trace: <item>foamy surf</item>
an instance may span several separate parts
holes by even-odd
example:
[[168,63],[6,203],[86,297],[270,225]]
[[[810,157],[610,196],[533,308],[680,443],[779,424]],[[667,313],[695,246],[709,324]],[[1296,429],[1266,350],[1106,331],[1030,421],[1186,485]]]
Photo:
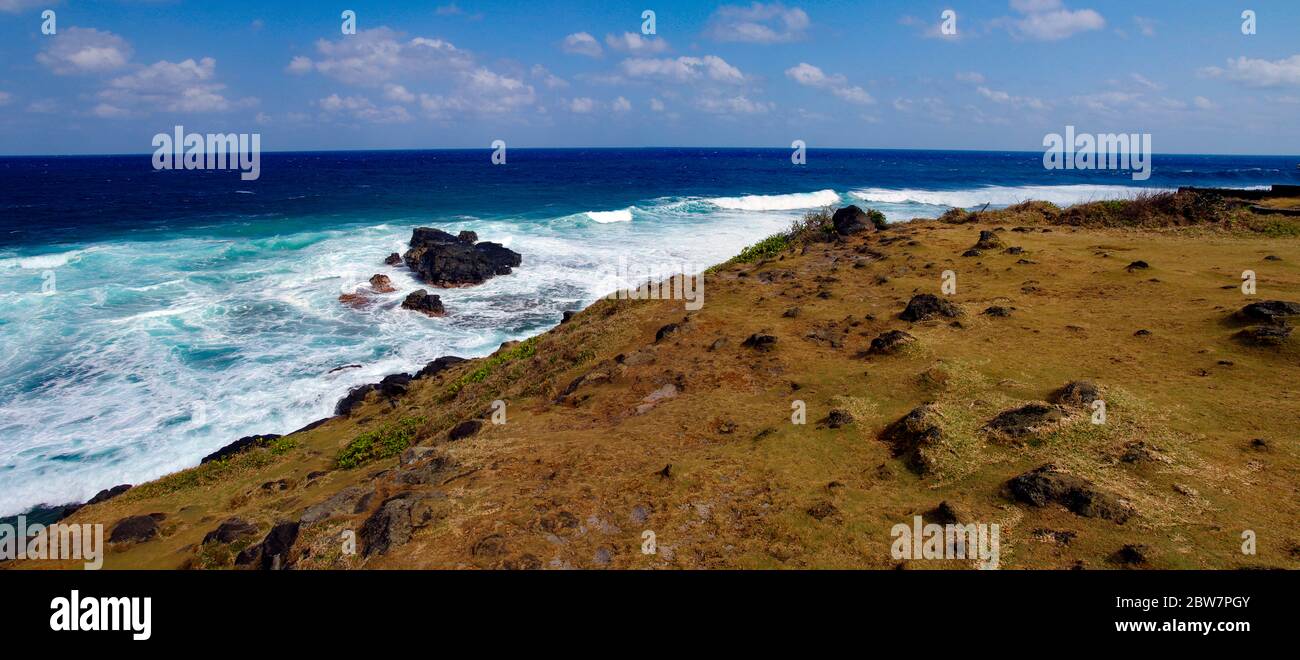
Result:
[[797,193],[766,195],[749,195],[738,197],[721,197],[711,198],[706,201],[722,209],[752,211],[781,211],[810,209],[833,205],[840,203],[840,195],[833,190],[827,189],[809,193]]
[[597,223],[604,224],[623,222],[631,222],[633,218],[632,211],[632,206],[624,209],[608,211],[588,211],[584,213],[590,220]]
[[988,204],[994,207],[1003,207],[1030,200],[1041,200],[1064,206],[1080,203],[1108,199],[1131,198],[1138,193],[1159,191],[1163,189],[1116,185],[1061,185],[1057,186],[988,186],[968,189],[950,190],[869,188],[851,191],[848,196],[867,203],[912,204],[953,208],[970,208]]

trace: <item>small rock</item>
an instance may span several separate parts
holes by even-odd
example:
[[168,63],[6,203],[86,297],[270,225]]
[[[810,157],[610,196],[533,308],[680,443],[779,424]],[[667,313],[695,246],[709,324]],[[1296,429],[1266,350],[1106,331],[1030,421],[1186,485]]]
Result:
[[772,350],[777,340],[775,336],[761,332],[752,334],[742,343],[742,346],[764,352]]
[[400,254],[394,252],[389,255],[384,261],[386,265],[394,266],[402,264],[402,259]]
[[655,338],[655,343],[658,343],[662,341],[680,330],[679,324],[671,323],[661,327],[656,333]]
[[962,316],[962,311],[955,305],[932,294],[920,294],[912,297],[905,309],[900,315],[900,319],[911,322],[918,322],[938,316],[949,318],[957,318]]
[[446,315],[445,308],[438,295],[430,295],[425,289],[418,289],[407,296],[401,304],[402,308],[419,312],[431,317],[438,317]]
[[1060,407],[1042,402],[1033,402],[1023,406],[1001,412],[984,426],[986,430],[1013,440],[1019,440],[1038,435],[1057,426],[1067,416]]
[[795,318],[799,316],[800,311],[801,311],[799,307],[790,307],[781,315],[785,318]]
[[1251,321],[1277,323],[1288,318],[1300,316],[1300,303],[1278,300],[1267,300],[1249,304],[1243,307],[1237,314],[1238,318]]
[[1089,408],[1093,402],[1101,398],[1100,390],[1095,384],[1089,381],[1071,381],[1052,394],[1051,401],[1057,404],[1082,408]]
[[374,291],[378,293],[389,293],[395,291],[388,276],[380,274],[375,274],[369,279],[369,283]]
[[159,523],[166,518],[165,514],[159,513],[131,516],[120,520],[114,527],[109,536],[109,543],[129,543],[149,541],[157,536],[159,531]]
[[1254,326],[1240,331],[1233,335],[1235,339],[1248,345],[1270,347],[1281,346],[1288,338],[1294,329],[1289,326]]
[[849,411],[837,408],[830,411],[827,418],[827,426],[832,429],[836,429],[850,424],[854,422],[854,417]]
[[831,502],[823,500],[816,503],[806,511],[808,514],[817,520],[820,521],[836,514],[838,510]]
[[919,406],[885,428],[880,438],[892,445],[894,455],[903,458],[912,469],[923,475],[932,472],[937,462],[934,454],[944,442],[944,434],[941,426],[942,418],[933,402]]
[[1108,561],[1117,565],[1136,566],[1148,564],[1148,557],[1150,553],[1150,547],[1143,544],[1126,544],[1121,548],[1109,557]]
[[1005,245],[994,231],[982,230],[977,241],[973,247],[973,249],[981,250],[998,249],[1005,247]]
[[1267,440],[1260,438],[1256,438],[1251,440],[1249,444],[1250,448],[1256,451],[1265,452],[1269,451],[1270,445]]
[[1001,317],[1003,318],[1011,316],[1013,308],[1004,306],[990,306],[983,311],[983,314],[994,317]]
[[456,441],[473,435],[479,431],[483,424],[481,420],[473,419],[462,421],[449,431],[448,436],[448,441]]
[[1130,273],[1136,270],[1143,270],[1151,268],[1148,263],[1142,260],[1138,260],[1130,263],[1126,268]]
[[1101,518],[1122,524],[1133,515],[1132,508],[1117,497],[1096,488],[1091,482],[1063,471],[1051,464],[1047,464],[1011,479],[1007,484],[1011,494],[1016,500],[1040,507],[1052,503],[1058,503],[1080,516]]
[[202,543],[206,544],[212,542],[228,544],[238,540],[256,535],[258,526],[238,518],[230,518],[222,523],[214,530],[205,535]]
[[916,342],[916,338],[908,333],[900,330],[890,330],[879,335],[872,340],[867,355],[892,355],[902,350],[908,345]]

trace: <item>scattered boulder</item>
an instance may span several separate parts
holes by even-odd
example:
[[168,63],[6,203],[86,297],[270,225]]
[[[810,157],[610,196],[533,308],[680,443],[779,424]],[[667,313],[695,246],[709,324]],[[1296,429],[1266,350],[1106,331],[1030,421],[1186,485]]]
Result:
[[464,357],[450,356],[442,356],[428,363],[418,372],[414,376],[415,379],[421,379],[434,376],[455,365],[467,361]]
[[679,324],[674,323],[670,323],[663,326],[656,332],[655,339],[655,343],[658,343],[662,341],[680,330]]
[[390,293],[395,291],[388,276],[380,274],[375,274],[369,279],[369,283],[372,289],[378,293]]
[[475,419],[471,419],[460,422],[448,432],[448,441],[454,441],[459,440],[473,435],[479,431],[484,423],[480,420]]
[[792,307],[785,310],[782,315],[785,318],[796,318],[799,316],[801,309],[797,307]]
[[983,314],[989,316],[1003,318],[1010,317],[1014,308],[1003,306],[989,306],[983,312]]
[[[216,460],[222,460],[256,447],[263,447],[283,436],[276,434],[263,434],[243,437],[202,458],[200,464],[204,464]],[[336,407],[336,414],[347,414],[338,412]],[[338,404],[342,406],[342,401]]]
[[1270,445],[1266,439],[1260,438],[1255,438],[1250,441],[1249,446],[1252,450],[1263,452],[1269,451]]
[[932,472],[937,464],[937,453],[944,440],[944,433],[942,429],[942,418],[934,403],[928,403],[917,407],[903,417],[886,427],[882,433],[881,439],[889,443],[895,456],[903,458],[912,469],[923,475]]
[[973,249],[969,249],[962,253],[961,257],[979,257],[983,254],[980,250],[972,248]]
[[254,524],[235,517],[222,522],[217,528],[205,535],[202,543],[207,544],[211,542],[226,544],[232,543],[238,540],[256,535],[258,527]]
[[447,315],[445,309],[439,295],[430,295],[425,289],[418,289],[407,296],[401,304],[402,308],[419,312],[431,317],[438,317]]
[[122,484],[111,488],[102,490],[86,502],[85,505],[91,505],[101,503],[107,501],[120,495],[131,489],[133,485],[127,484]]
[[837,429],[851,424],[855,421],[853,415],[847,410],[837,408],[831,410],[828,415],[826,421],[826,426],[832,429]]
[[868,355],[892,355],[902,350],[908,345],[917,342],[915,337],[901,330],[890,330],[879,335],[873,339],[867,352]]
[[1277,300],[1268,300],[1249,304],[1243,307],[1237,314],[1239,318],[1250,321],[1261,322],[1279,323],[1291,317],[1300,316],[1300,303]]
[[359,513],[365,508],[361,505],[368,497],[374,495],[374,489],[367,490],[359,486],[351,486],[337,492],[325,500],[307,507],[299,517],[299,524],[310,524],[324,520],[336,514],[352,514]]
[[108,539],[110,543],[136,543],[150,541],[159,534],[159,523],[166,518],[165,514],[159,513],[151,513],[153,514],[132,516],[119,520],[112,530]]
[[427,526],[435,517],[435,512],[432,506],[434,498],[404,493],[387,500],[361,525],[358,535],[363,545],[363,555],[368,556],[387,553],[390,549],[408,543],[414,530]]
[[394,374],[384,377],[378,385],[378,390],[384,396],[390,398],[396,398],[406,393],[413,378],[410,374]]
[[351,414],[349,413],[364,402],[369,394],[379,389],[379,384],[373,383],[358,386],[351,388],[348,393],[337,402],[334,411],[335,416],[345,416]]
[[1101,398],[1101,392],[1095,384],[1089,381],[1071,381],[1052,394],[1051,401],[1056,404],[1081,408],[1089,408],[1093,402]]
[[1236,340],[1249,345],[1271,347],[1283,345],[1294,329],[1289,326],[1255,326],[1244,329],[1233,335]]
[[425,281],[436,286],[448,287],[479,284],[494,276],[508,274],[522,262],[521,255],[499,244],[490,242],[476,242],[477,236],[472,232],[462,232],[458,237],[434,228],[422,227],[414,230],[409,249],[403,256],[404,263]]
[[1145,270],[1150,268],[1149,264],[1142,260],[1138,260],[1130,263],[1125,269],[1131,272],[1138,270]]
[[1112,563],[1123,566],[1140,566],[1148,564],[1151,550],[1150,547],[1144,544],[1126,544],[1110,556],[1107,560]]
[[928,523],[940,524],[941,525],[958,524],[969,517],[960,511],[953,505],[946,500],[941,502],[936,507],[923,515],[923,519]]
[[577,312],[570,310],[565,310],[562,315],[561,324],[567,324],[575,316]]
[[1005,245],[995,232],[987,230],[982,230],[976,243],[974,244],[973,249],[980,250],[985,250],[1000,249],[1005,247]]
[[773,349],[777,340],[776,336],[760,332],[751,335],[743,342],[741,346],[765,352]]
[[289,553],[299,534],[300,526],[299,522],[280,522],[273,526],[264,539],[259,543],[249,547],[239,553],[235,561],[236,565],[249,566],[263,570],[281,570],[288,566]]
[[385,265],[395,266],[403,263],[401,255],[395,252],[389,255],[384,261]]
[[833,213],[831,220],[836,234],[843,236],[883,229],[885,222],[883,215],[873,210],[867,212],[855,205],[851,205],[839,209]]
[[911,322],[917,322],[940,316],[948,318],[960,318],[963,314],[961,309],[953,304],[932,294],[920,294],[912,297],[905,309],[900,315],[900,319]]
[[1061,504],[1074,513],[1084,517],[1096,517],[1122,524],[1134,514],[1132,507],[1116,496],[1098,489],[1089,481],[1061,470],[1052,464],[1047,464],[1013,478],[1007,484],[1013,499],[1039,507],[1054,503]]
[[1001,412],[984,426],[984,430],[1014,440],[1021,440],[1033,437],[1056,427],[1069,416],[1061,407],[1043,402],[1032,402],[1019,407]]

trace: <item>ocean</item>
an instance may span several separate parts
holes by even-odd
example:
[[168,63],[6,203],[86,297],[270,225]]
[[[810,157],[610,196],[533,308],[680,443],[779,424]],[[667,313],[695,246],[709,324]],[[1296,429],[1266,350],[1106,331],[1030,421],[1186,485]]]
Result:
[[[439,355],[483,356],[507,340],[531,336],[608,292],[606,275],[619,263],[690,265],[701,269],[780,229],[809,209],[853,203],[876,208],[892,220],[937,216],[950,207],[1004,206],[1030,198],[1063,205],[1182,185],[1247,187],[1300,182],[1297,157],[1156,155],[1152,177],[1140,184],[1121,171],[1044,170],[1041,153],[868,150],[809,150],[806,165],[794,166],[786,149],[510,149],[506,165],[491,165],[489,150],[263,153],[259,180],[245,182],[233,171],[153,171],[150,156],[0,157],[0,516],[38,505],[82,501],[107,486],[144,481],[197,464],[200,457],[246,434],[287,432],[329,414],[349,388],[398,372],[412,372]],[[522,253],[523,266],[480,286],[439,291],[450,315],[432,319],[398,308],[403,295],[422,286],[402,267],[384,266],[383,257],[402,250],[416,225],[470,231]],[[389,275],[398,290],[359,310],[337,301],[378,273]]]

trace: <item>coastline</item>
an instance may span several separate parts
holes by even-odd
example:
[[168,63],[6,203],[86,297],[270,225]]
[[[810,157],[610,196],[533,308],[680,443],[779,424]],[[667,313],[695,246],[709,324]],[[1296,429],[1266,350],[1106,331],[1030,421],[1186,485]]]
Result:
[[[303,444],[319,443],[313,438],[332,426],[345,427],[333,430],[329,435],[340,439],[326,442],[345,450],[367,433],[356,434],[361,429],[384,430],[389,422],[406,419],[417,411],[429,410],[437,419],[425,419],[416,425],[423,429],[450,429],[449,442],[436,432],[431,436],[424,430],[404,440],[408,447],[421,450],[418,456],[404,457],[396,463],[398,478],[417,479],[416,483],[429,483],[430,473],[411,474],[417,466],[427,470],[427,459],[450,450],[442,448],[462,446],[454,443],[475,442],[492,426],[485,422],[492,412],[483,407],[491,402],[485,396],[500,394],[497,388],[516,389],[518,395],[533,400],[554,401],[550,405],[561,410],[581,409],[592,395],[586,389],[618,381],[620,377],[606,374],[611,370],[635,371],[642,363],[641,351],[616,355],[610,362],[598,361],[600,350],[594,352],[592,346],[607,343],[607,339],[590,338],[584,342],[563,341],[569,345],[556,349],[557,333],[577,333],[576,327],[601,324],[605,317],[614,319],[632,310],[615,302],[600,300],[575,314],[570,320],[519,343],[504,345],[491,355],[461,364],[443,365],[412,386],[410,396],[405,388],[400,392],[382,392],[363,401],[358,414],[330,417],[289,434],[262,442],[246,443],[245,451],[231,455],[220,463],[230,463],[235,473],[249,469],[254,473],[266,469],[269,476],[288,467],[283,457],[300,454]],[[731,295],[747,286],[743,273],[756,270],[762,287],[782,282],[779,275],[764,280],[765,274],[783,272],[776,264],[789,258],[806,260],[809,253],[855,254],[851,271],[872,270],[878,262],[888,265],[890,253],[911,244],[928,242],[927,235],[947,233],[973,225],[990,226],[1001,231],[1031,227],[1041,228],[1044,236],[1051,236],[1051,227],[1070,232],[1163,231],[1159,226],[1118,229],[1108,224],[1115,219],[1098,213],[1109,212],[1107,203],[1102,202],[1085,209],[1068,209],[1052,222],[1033,217],[1042,207],[1029,204],[986,214],[955,213],[939,222],[929,221],[903,223],[869,233],[869,238],[864,243],[859,237],[822,239],[792,238],[773,252],[750,252],[750,260],[732,260],[708,269],[723,279],[722,288]],[[119,500],[99,502],[117,508],[132,503],[151,501],[163,493],[174,493],[173,487],[185,489],[194,487],[185,484],[199,469],[193,468],[142,485],[139,492],[126,491],[127,496]],[[626,418],[621,413],[615,417],[630,420],[641,418],[674,400],[698,391],[699,386],[690,384],[691,377],[677,375],[657,389],[667,393],[636,406],[638,413]],[[650,331],[655,338],[651,346],[681,342],[683,337],[695,337],[708,333],[695,327],[692,316],[679,308],[679,320]],[[524,370],[524,362],[534,365],[538,352],[562,350],[565,357],[554,359],[551,367],[529,366],[525,370],[539,368],[548,375],[530,374],[525,382],[501,381],[501,369]],[[837,352],[836,344],[850,342],[848,328],[819,324],[810,335],[812,344]],[[343,482],[328,487],[336,493],[373,480],[353,469],[343,469]],[[619,337],[644,332],[645,322],[641,320],[638,331],[630,320],[599,328],[598,336],[612,332]],[[749,352],[737,336],[730,347],[715,348],[717,342],[709,341],[702,355],[723,350]],[[456,479],[459,473],[444,464],[435,469],[439,476],[433,483]],[[332,468],[296,486],[285,486],[288,490],[309,486],[336,474]],[[569,382],[562,375],[592,364],[597,367]],[[805,277],[791,281],[808,284],[821,279],[845,276],[822,274],[811,280]],[[862,401],[843,409],[855,411],[850,417],[863,416]],[[655,304],[642,305],[636,317],[649,313]],[[1032,251],[1030,259],[1020,258],[1022,268],[1032,268]],[[193,482],[201,489],[213,487],[216,482]],[[792,256],[787,252],[794,242],[803,246]],[[410,397],[433,403],[430,407],[410,401]],[[273,492],[280,488],[274,479],[268,482]],[[374,559],[382,565],[385,553],[377,553]],[[462,428],[468,421],[479,420],[472,428]],[[833,294],[821,300],[834,301],[841,297]],[[1096,219],[1096,229],[1089,229],[1089,219]],[[736,419],[717,422],[735,426]],[[454,463],[444,457],[433,462]],[[779,350],[789,350],[782,339]],[[818,286],[826,290],[831,279]],[[1168,235],[1167,240],[1178,241],[1176,235]],[[89,512],[83,511],[73,519],[79,519]],[[873,327],[879,320],[866,320]],[[553,388],[553,394],[545,394],[546,388]],[[393,475],[391,469],[379,474]],[[467,399],[465,392],[474,392]],[[381,462],[393,459],[380,457]],[[671,472],[672,463],[665,470]],[[798,312],[792,318],[801,318]]]

